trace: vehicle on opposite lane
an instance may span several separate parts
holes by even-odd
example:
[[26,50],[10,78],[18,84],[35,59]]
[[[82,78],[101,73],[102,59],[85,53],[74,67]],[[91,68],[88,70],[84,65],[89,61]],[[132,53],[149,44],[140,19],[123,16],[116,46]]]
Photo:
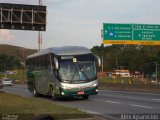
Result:
[[3,78],[2,81],[3,86],[12,86],[12,80],[9,78]]
[[3,87],[2,79],[0,79],[0,89],[4,88]]

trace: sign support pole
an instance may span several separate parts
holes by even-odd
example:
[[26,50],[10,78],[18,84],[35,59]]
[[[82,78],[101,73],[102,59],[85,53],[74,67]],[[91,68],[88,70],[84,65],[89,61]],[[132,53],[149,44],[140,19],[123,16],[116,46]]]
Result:
[[155,75],[156,79],[155,77],[156,81],[158,85],[158,80],[157,75],[158,77],[158,74],[157,70],[158,72],[157,67],[158,63],[156,62],[155,61],[156,67],[156,72],[155,70],[156,74],[156,77]]
[[[102,42],[101,46],[102,52],[101,50],[102,54],[101,58],[102,57],[101,59],[103,60],[101,60],[102,64],[102,74],[104,71],[104,44]],[[103,40],[103,30],[101,30],[101,37]]]
[[[40,30],[38,33],[38,51],[42,50],[41,49],[42,41],[42,32]],[[39,6],[42,6],[42,0],[39,0]]]

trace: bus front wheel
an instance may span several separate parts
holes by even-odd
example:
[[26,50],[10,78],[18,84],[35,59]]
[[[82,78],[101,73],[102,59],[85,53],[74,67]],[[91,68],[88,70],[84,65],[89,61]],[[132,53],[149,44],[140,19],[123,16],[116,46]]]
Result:
[[37,92],[36,88],[34,88],[33,93],[35,97],[38,97],[39,95]]
[[89,97],[89,95],[85,95],[84,94],[83,99],[88,99]]
[[56,98],[53,87],[52,86],[50,90],[52,99],[55,101],[57,100],[57,96]]

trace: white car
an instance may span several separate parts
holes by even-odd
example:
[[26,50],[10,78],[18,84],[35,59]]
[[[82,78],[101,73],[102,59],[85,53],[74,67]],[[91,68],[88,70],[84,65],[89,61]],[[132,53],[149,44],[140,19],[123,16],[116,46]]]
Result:
[[4,86],[12,86],[12,80],[8,78],[3,78],[2,83]]

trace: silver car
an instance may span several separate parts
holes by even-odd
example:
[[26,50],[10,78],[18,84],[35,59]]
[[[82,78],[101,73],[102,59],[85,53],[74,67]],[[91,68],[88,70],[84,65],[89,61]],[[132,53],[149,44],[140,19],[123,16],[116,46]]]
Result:
[[12,80],[8,78],[3,78],[2,83],[4,86],[12,86]]

